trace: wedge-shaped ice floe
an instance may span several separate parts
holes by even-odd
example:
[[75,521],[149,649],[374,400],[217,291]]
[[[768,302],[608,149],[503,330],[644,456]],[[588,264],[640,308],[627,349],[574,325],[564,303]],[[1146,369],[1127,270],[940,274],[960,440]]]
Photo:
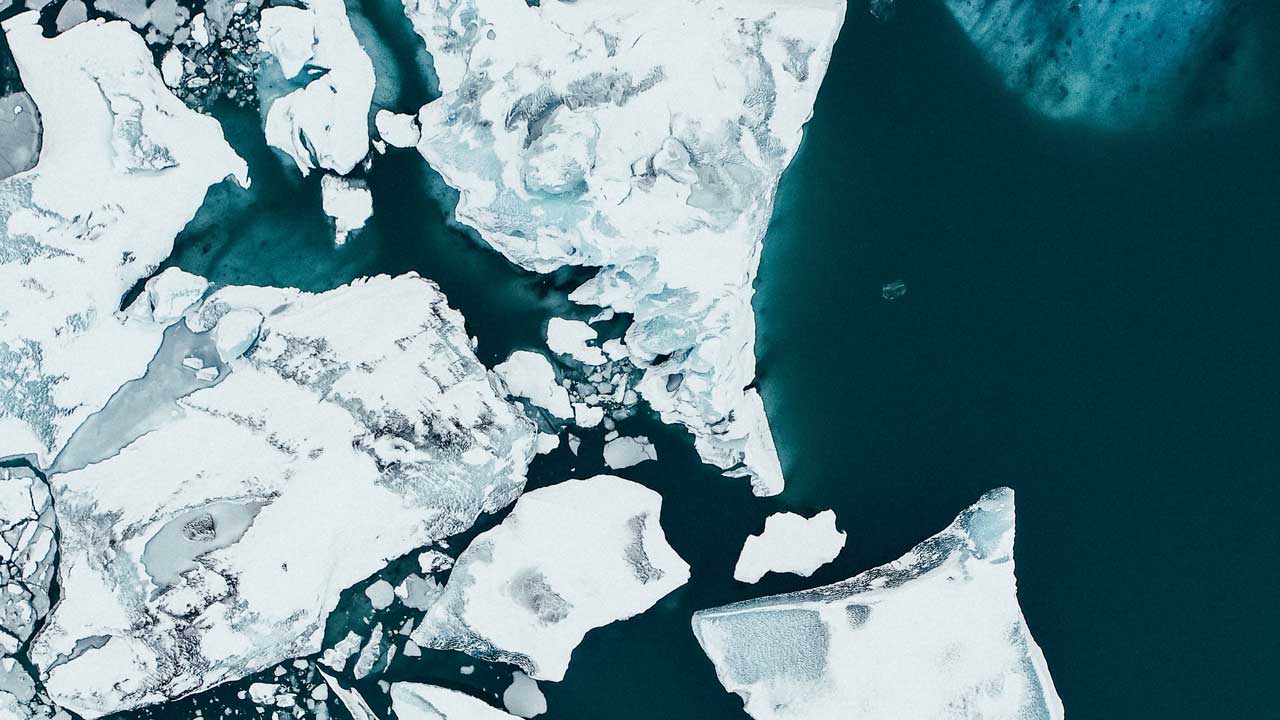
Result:
[[260,34],[264,51],[275,57],[286,78],[304,81],[306,85],[272,101],[266,113],[265,132],[268,144],[286,153],[305,176],[316,166],[343,175],[349,173],[368,154],[369,140],[368,113],[375,85],[374,67],[352,30],[343,0],[306,0],[301,7],[281,5],[263,9]]
[[0,181],[0,399],[0,455],[30,454],[45,468],[87,416],[98,410],[123,383],[142,374],[160,343],[164,324],[118,313],[122,296],[170,253],[174,237],[197,211],[209,186],[233,174],[247,185],[247,168],[227,144],[216,120],[191,111],[164,86],[146,45],[127,23],[92,21],[77,26],[54,38],[44,38],[32,12],[8,20],[3,28],[28,91],[41,109],[45,135],[40,160],[33,170]]
[[400,720],[517,720],[517,717],[492,707],[483,701],[460,692],[430,685],[410,683],[396,683],[391,685],[391,696],[396,717]]
[[661,496],[641,485],[612,476],[602,475],[584,480],[571,480],[526,493],[518,500],[509,517],[497,527],[478,536],[459,558],[445,590],[411,638],[420,646],[464,651],[478,658],[514,663],[535,679],[561,681],[573,651],[589,630],[637,615],[689,580],[689,567],[667,543],[659,523]]
[[600,267],[599,274],[572,293],[573,300],[635,315],[624,344],[634,363],[647,370],[639,391],[667,421],[683,423],[693,432],[701,457],[735,475],[750,478],[757,494],[775,494],[783,488],[782,473],[759,395],[750,387],[755,373],[752,287],[779,177],[797,149],[844,16],[845,0],[640,0],[527,3],[523,0],[405,0],[406,11],[431,53],[443,96],[421,109],[419,150],[460,195],[456,215],[517,265],[544,273],[566,265]]
[[1014,568],[1014,493],[1005,487],[986,494],[942,532],[920,544],[898,560],[842,582],[812,590],[757,599],[696,613],[692,623],[696,638],[713,663],[724,687],[743,696],[747,712],[757,720],[829,720],[833,718],[891,720],[1058,720],[1064,715],[1044,658],[1028,630],[1017,601]]
[[253,312],[262,325],[244,354],[229,361],[222,381],[180,399],[180,413],[108,459],[51,479],[62,531],[62,598],[33,644],[31,655],[56,701],[88,718],[193,693],[260,670],[284,659],[319,652],[325,620],[342,590],[375,572],[389,559],[469,526],[479,514],[505,507],[521,492],[535,432],[518,408],[499,397],[487,371],[474,357],[462,320],[431,281],[408,275],[373,278],[318,295],[270,288],[228,287],[213,293],[185,315],[191,331],[210,332],[235,313]]

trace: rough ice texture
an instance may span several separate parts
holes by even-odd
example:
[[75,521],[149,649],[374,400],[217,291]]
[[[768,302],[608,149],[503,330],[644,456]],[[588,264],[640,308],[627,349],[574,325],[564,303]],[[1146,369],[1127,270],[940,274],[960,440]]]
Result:
[[827,510],[807,519],[795,513],[775,513],[766,519],[764,531],[759,535],[749,535],[745,542],[734,570],[734,578],[740,582],[755,583],[769,572],[781,573],[786,572],[808,577],[820,567],[834,560],[844,547],[847,534],[836,529],[834,511]]
[[342,175],[349,173],[368,154],[369,140],[368,114],[375,84],[373,65],[352,31],[343,0],[308,0],[303,7],[277,6],[263,10],[259,35],[262,40],[262,49],[276,58],[286,78],[294,78],[314,68],[318,70],[305,86],[273,101],[266,115],[265,130],[268,143],[290,156],[304,176],[317,166]]
[[435,686],[410,683],[396,683],[391,685],[391,694],[395,716],[401,720],[517,720],[514,716],[490,706],[483,701],[457,691]]
[[1113,129],[1127,129],[1176,122],[1184,125],[1209,116],[1235,114],[1251,110],[1262,98],[1259,67],[1266,52],[1258,14],[1232,0],[1185,0],[1177,3],[1158,0],[1124,0],[1047,3],[1018,0],[945,0],[945,5],[1010,90],[1019,94],[1029,106],[1048,116]]
[[573,417],[568,391],[557,383],[555,371],[551,364],[542,354],[520,350],[514,352],[503,362],[494,367],[494,372],[502,380],[513,397],[525,398],[533,405],[546,411],[557,418],[567,420]]
[[189,327],[205,333],[233,312],[251,310],[264,318],[258,339],[245,355],[231,361],[221,382],[180,399],[181,413],[107,460],[52,478],[61,529],[63,597],[32,646],[31,659],[46,673],[49,692],[62,705],[88,718],[175,698],[320,650],[324,622],[342,590],[374,573],[389,559],[468,527],[480,513],[501,509],[520,493],[533,442],[533,425],[497,394],[485,369],[473,355],[461,314],[449,308],[435,284],[413,275],[382,276],[319,294],[269,288],[225,287],[186,314]]
[[747,601],[696,613],[691,624],[698,641],[711,660],[724,687],[743,696],[747,712],[757,720],[827,720],[831,718],[897,720],[1060,720],[1064,715],[1043,655],[1031,636],[1017,602],[1014,569],[1014,491],[1004,488],[989,492],[940,533],[916,546],[900,559],[844,581],[816,589]]
[[117,312],[123,295],[171,252],[173,239],[198,209],[209,186],[233,174],[247,184],[246,166],[227,145],[217,121],[189,110],[166,89],[141,38],[125,22],[88,21],[54,38],[43,38],[33,12],[6,21],[4,28],[24,83],[43,112],[44,145],[36,168],[0,182],[0,388],[0,455],[29,454],[46,467],[79,425],[129,379],[141,376],[159,344],[164,325]]
[[501,525],[478,536],[458,559],[445,590],[411,638],[421,647],[460,650],[479,658],[513,663],[535,679],[561,681],[573,650],[589,630],[640,614],[689,579],[688,565],[668,546],[659,523],[661,496],[641,485],[605,474],[586,480],[571,480],[524,494]]
[[349,234],[364,227],[365,223],[373,214],[372,195],[366,186],[341,177],[327,174],[321,178],[322,206],[325,213],[334,220],[335,243],[340,245],[345,243]]
[[37,624],[49,610],[50,602],[49,591],[55,570],[56,526],[50,493],[45,482],[29,470],[21,468],[0,468],[0,656],[14,654],[30,637]]
[[456,216],[516,264],[543,273],[568,265],[600,267],[599,273],[571,294],[573,300],[634,314],[624,342],[632,360],[646,371],[639,391],[667,422],[682,422],[693,432],[700,456],[734,475],[750,478],[757,494],[780,493],[784,480],[759,395],[750,388],[755,372],[752,288],[779,178],[797,149],[844,16],[845,0],[637,0],[527,3],[522,0],[405,0],[406,11],[431,53],[443,96],[419,111],[423,137],[417,148],[459,194]]

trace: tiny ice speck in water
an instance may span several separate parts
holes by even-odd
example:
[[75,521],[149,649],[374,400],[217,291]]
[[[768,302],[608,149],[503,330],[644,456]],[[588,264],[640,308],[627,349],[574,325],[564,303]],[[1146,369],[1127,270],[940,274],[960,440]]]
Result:
[[891,301],[896,300],[904,296],[907,291],[907,287],[905,281],[900,280],[896,280],[884,284],[881,289],[881,295],[883,299]]

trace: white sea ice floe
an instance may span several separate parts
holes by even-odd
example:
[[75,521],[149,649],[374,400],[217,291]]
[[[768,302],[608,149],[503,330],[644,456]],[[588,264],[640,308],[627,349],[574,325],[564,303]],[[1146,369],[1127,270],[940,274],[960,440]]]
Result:
[[220,360],[225,364],[240,357],[251,348],[260,336],[263,320],[263,314],[255,308],[235,308],[222,315],[218,320],[212,330],[212,338]]
[[394,712],[399,720],[518,720],[514,716],[492,707],[483,701],[460,692],[436,686],[410,683],[395,683],[390,686]]
[[502,399],[473,352],[461,318],[431,281],[409,275],[372,278],[320,294],[270,288],[222,287],[185,315],[197,333],[216,328],[233,313],[249,309],[263,318],[257,342],[242,356],[230,361],[222,381],[180,399],[181,412],[107,459],[50,479],[60,517],[62,597],[31,647],[31,658],[47,677],[46,687],[59,704],[89,718],[187,695],[320,650],[326,617],[344,590],[382,568],[387,560],[467,528],[480,513],[498,511],[520,494],[533,443],[533,427],[517,407]]
[[786,572],[808,577],[820,567],[834,560],[845,546],[846,533],[836,529],[836,517],[834,511],[826,510],[808,518],[789,512],[775,513],[766,519],[764,531],[759,535],[749,535],[745,541],[734,571],[734,579],[746,583],[756,583],[768,572],[782,573]]
[[421,132],[416,115],[401,114],[382,109],[375,114],[375,123],[379,136],[385,141],[392,146],[400,148],[415,147],[420,140]]
[[612,469],[622,469],[631,467],[647,460],[658,460],[657,451],[647,437],[641,436],[630,437],[624,436],[607,441],[603,448],[603,455],[606,466]]
[[307,0],[302,7],[276,6],[262,10],[259,34],[263,50],[277,59],[286,78],[295,78],[305,70],[320,69],[305,86],[273,101],[266,113],[265,132],[268,144],[279,149],[292,158],[304,176],[317,166],[343,176],[348,173],[368,154],[369,140],[368,113],[375,85],[373,64],[352,31],[343,0]]
[[176,88],[180,87],[184,73],[184,66],[182,52],[177,47],[171,47],[163,57],[161,65],[161,73],[163,81],[169,88]]
[[374,609],[379,610],[384,609],[390,606],[394,600],[395,595],[395,591],[391,584],[384,579],[380,579],[365,589],[365,594]]
[[1017,600],[1014,570],[1014,491],[1004,488],[988,492],[940,533],[919,544],[900,559],[841,582],[811,590],[756,599],[696,613],[691,624],[698,641],[712,661],[722,685],[744,698],[746,711],[757,720],[903,720],[987,720],[1062,719],[1063,711],[1043,655],[1028,630]]
[[0,385],[8,388],[0,403],[0,454],[32,454],[46,468],[78,426],[128,380],[142,375],[161,341],[164,325],[118,312],[121,298],[170,253],[174,237],[199,209],[208,187],[231,175],[247,186],[247,167],[225,142],[218,121],[191,111],[165,87],[143,40],[124,22],[87,21],[54,38],[44,38],[33,11],[5,21],[3,28],[25,85],[43,113],[44,142],[36,168],[0,181]]
[[152,321],[165,325],[172,323],[182,317],[187,310],[199,302],[207,291],[210,284],[206,279],[171,266],[147,281],[144,287],[147,300],[146,304],[139,304],[135,307]]
[[503,704],[507,711],[521,718],[532,718],[547,712],[547,703],[535,680],[524,673],[518,671],[513,674],[512,683],[507,687],[502,696]]
[[514,663],[534,679],[560,681],[564,676],[572,652],[589,630],[642,613],[688,580],[689,567],[667,543],[659,522],[662,496],[638,484],[612,476],[602,475],[584,480],[569,480],[524,494],[502,524],[476,537],[458,559],[444,591],[411,638],[422,647],[459,650],[482,659]]
[[588,405],[585,403],[573,403],[574,420],[575,424],[582,428],[590,428],[595,427],[603,421],[604,417],[604,411],[601,407]]
[[373,213],[372,195],[367,187],[342,177],[326,174],[321,179],[322,201],[323,212],[334,220],[335,228],[335,244],[341,245],[345,243],[349,234],[363,227]]
[[558,418],[565,420],[573,418],[574,414],[568,392],[565,388],[557,384],[555,370],[547,358],[536,352],[516,350],[506,360],[494,367],[494,371],[503,382],[512,396],[527,399],[531,404],[548,412]]
[[354,720],[377,720],[378,716],[370,707],[361,694],[356,690],[345,687],[332,676],[322,670],[318,670],[324,681],[326,686],[331,689],[335,697],[350,714]]
[[55,574],[56,526],[51,497],[45,481],[26,468],[0,468],[0,656],[11,655],[20,649],[49,610],[51,582]]
[[602,269],[570,295],[575,302],[606,307],[634,316],[622,346],[645,373],[638,390],[666,421],[687,425],[704,460],[750,480],[757,494],[775,494],[783,488],[782,474],[760,397],[750,386],[755,374],[752,288],[779,178],[797,149],[845,13],[845,0],[744,1],[635,0],[527,3],[519,0],[404,0],[407,14],[432,55],[442,95],[418,113],[423,135],[417,149],[459,194],[456,217],[517,265],[543,273],[571,264]]
[[550,351],[563,355],[567,355],[578,361],[587,365],[601,365],[609,360],[598,347],[588,344],[598,338],[598,332],[583,321],[554,317],[549,320],[547,332],[547,344]]
[[552,452],[560,446],[561,440],[559,434],[549,433],[543,433],[539,432],[535,442],[535,449],[537,454],[546,454]]

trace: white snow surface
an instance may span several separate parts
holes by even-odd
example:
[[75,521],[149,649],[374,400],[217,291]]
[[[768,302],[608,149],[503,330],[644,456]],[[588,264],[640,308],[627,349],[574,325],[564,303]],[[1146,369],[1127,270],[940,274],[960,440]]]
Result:
[[603,364],[609,360],[600,348],[588,344],[597,339],[599,333],[583,321],[554,317],[549,320],[547,332],[547,344],[549,349],[557,354],[566,355],[581,363],[594,366]]
[[745,542],[734,570],[734,579],[746,583],[756,583],[768,572],[782,573],[786,572],[808,577],[819,568],[835,559],[844,547],[847,533],[836,530],[836,517],[833,511],[827,510],[808,518],[789,512],[776,513],[767,518],[761,535],[749,535]]
[[1031,636],[1017,602],[1014,569],[1014,491],[1004,488],[989,492],[945,529],[892,563],[868,571],[848,580],[811,590],[757,599],[695,613],[692,624],[697,640],[712,661],[722,685],[745,698],[745,710],[756,720],[1023,720],[1030,718],[1061,720],[1064,713],[1042,653]]
[[350,233],[363,227],[373,213],[372,196],[367,187],[342,177],[326,174],[321,179],[322,205],[324,212],[335,221],[335,243],[340,245],[345,243]]
[[683,423],[693,432],[700,456],[731,474],[749,478],[757,495],[777,494],[783,487],[782,473],[759,395],[749,387],[755,376],[753,284],[779,178],[796,151],[845,15],[845,0],[633,0],[527,3],[522,0],[404,0],[407,14],[432,55],[443,96],[420,110],[420,152],[460,195],[456,215],[514,263],[542,273],[567,265],[599,267],[601,272],[571,293],[572,300],[634,314],[624,342],[633,362],[646,371],[638,390],[666,421]]
[[306,0],[304,8],[279,5],[262,10],[259,34],[262,49],[277,59],[286,78],[294,78],[307,67],[326,71],[311,79],[307,85],[273,101],[266,113],[265,132],[268,144],[279,149],[292,158],[303,176],[317,167],[343,175],[350,173],[368,153],[369,143],[368,113],[375,85],[374,67],[352,30],[343,0]]
[[460,692],[436,686],[411,683],[395,683],[390,686],[394,712],[399,720],[517,720],[515,716],[492,707],[483,701]]
[[203,333],[237,310],[252,310],[264,318],[258,340],[245,355],[231,361],[221,382],[183,397],[175,417],[102,462],[51,478],[61,529],[61,600],[32,644],[31,659],[47,676],[47,688],[58,704],[90,718],[190,694],[320,649],[324,624],[341,591],[379,570],[387,560],[469,527],[480,513],[499,510],[519,495],[533,444],[533,424],[497,393],[485,368],[475,359],[460,313],[448,307],[435,284],[411,274],[394,278],[381,276],[318,294],[274,288],[226,287],[212,294],[185,316],[191,329]]
[[411,638],[421,647],[460,650],[479,658],[514,663],[534,679],[558,681],[564,677],[573,650],[589,630],[642,613],[689,579],[689,567],[667,543],[659,522],[662,496],[638,484],[614,476],[602,475],[583,480],[570,480],[526,493],[518,500],[510,515],[497,527],[479,535],[459,557],[445,589]]
[[511,396],[527,399],[531,404],[548,412],[554,416],[563,420],[573,419],[574,413],[567,390],[557,383],[555,371],[549,360],[539,353],[517,349],[503,362],[494,367],[494,371],[506,386]]
[[247,186],[247,167],[226,143],[217,120],[190,111],[164,84],[143,41],[126,22],[87,21],[54,38],[43,38],[34,11],[9,19],[3,27],[26,88],[40,108],[44,133],[39,162],[33,169],[0,181],[0,386],[9,388],[0,400],[0,455],[32,454],[46,468],[76,428],[125,382],[142,375],[160,343],[164,325],[118,312],[122,298],[136,282],[150,274],[171,251],[174,238],[200,207],[208,187],[232,175]]

